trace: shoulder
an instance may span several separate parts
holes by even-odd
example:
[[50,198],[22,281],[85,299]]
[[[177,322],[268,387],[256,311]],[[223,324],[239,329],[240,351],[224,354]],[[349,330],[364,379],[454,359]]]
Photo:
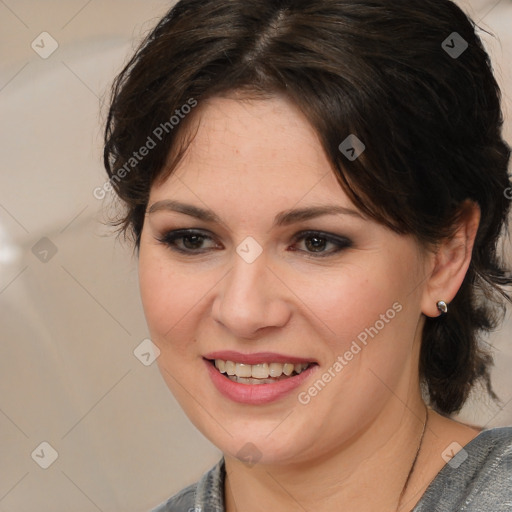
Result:
[[496,455],[501,453],[504,456],[510,456],[512,448],[512,426],[505,427],[501,427],[484,430],[466,446],[471,449],[473,453],[478,454],[482,457],[488,454],[492,453]]
[[491,510],[495,512],[509,512],[512,508],[512,427],[501,427],[482,431],[479,435],[461,449],[453,458],[449,459],[447,463],[432,482],[413,512],[455,511],[478,512],[485,510]]
[[151,512],[192,512],[194,509],[194,505],[197,486],[197,483],[187,487],[152,510]]
[[224,459],[221,459],[216,465],[203,475],[198,482],[185,488],[155,508],[150,512],[224,512],[223,488],[224,486]]

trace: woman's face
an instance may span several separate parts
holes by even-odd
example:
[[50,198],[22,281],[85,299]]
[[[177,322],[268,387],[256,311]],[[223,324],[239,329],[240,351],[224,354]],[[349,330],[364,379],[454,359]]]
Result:
[[152,188],[141,238],[139,268],[141,295],[151,337],[160,350],[158,365],[169,387],[196,427],[228,456],[252,457],[268,463],[299,463],[331,453],[370,428],[381,417],[394,418],[417,388],[417,356],[422,323],[420,306],[428,260],[422,256],[417,242],[364,217],[341,190],[314,132],[301,113],[284,98],[252,101],[216,98],[198,106],[198,131],[183,161],[166,181]]

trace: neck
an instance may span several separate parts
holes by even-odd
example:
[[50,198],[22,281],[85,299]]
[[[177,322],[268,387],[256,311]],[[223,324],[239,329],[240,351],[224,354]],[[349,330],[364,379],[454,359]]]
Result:
[[[307,462],[287,464],[259,464],[249,467],[234,458],[226,457],[226,479],[225,492],[227,512],[242,510],[247,512],[272,509],[285,510],[302,508],[306,510],[337,511],[345,505],[352,511],[363,512],[375,510],[393,512],[397,510],[402,489],[406,488],[401,500],[400,512],[410,510],[418,499],[418,476],[421,482],[421,452],[417,458],[414,471],[410,474],[424,428],[425,408],[418,389],[414,397],[406,406],[391,396],[389,403],[366,429],[333,450]],[[424,432],[423,445],[427,440],[429,434],[428,429]],[[415,503],[410,502],[412,496],[416,496]]]

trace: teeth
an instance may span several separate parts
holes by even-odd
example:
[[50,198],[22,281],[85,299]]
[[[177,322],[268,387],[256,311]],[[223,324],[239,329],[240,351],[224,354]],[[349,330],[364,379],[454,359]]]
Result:
[[283,364],[279,363],[263,363],[252,365],[216,359],[215,366],[220,373],[224,373],[234,378],[230,379],[237,382],[250,383],[258,383],[273,382],[272,378],[276,379],[285,376],[284,378],[293,374],[291,373],[299,374],[306,369],[309,365],[308,363],[287,363]]
[[287,363],[283,365],[283,373],[288,376],[290,376],[294,370],[294,365],[290,363]]
[[279,363],[271,363],[269,366],[269,375],[272,377],[279,377],[282,375],[283,371],[283,365]]
[[266,362],[262,364],[252,365],[252,377],[255,378],[261,379],[265,379],[269,377],[269,366]]
[[252,366],[250,365],[240,363],[236,363],[236,367],[235,374],[239,377],[241,377],[248,378],[252,376]]
[[228,378],[234,382],[236,382],[246,384],[259,384],[274,383],[275,381],[276,380],[269,378],[269,379],[247,378],[239,377],[235,376],[229,376]]
[[229,375],[235,375],[236,367],[235,363],[231,361],[226,361],[225,364],[225,372]]
[[294,369],[295,373],[299,374],[308,366],[300,363],[294,365]]

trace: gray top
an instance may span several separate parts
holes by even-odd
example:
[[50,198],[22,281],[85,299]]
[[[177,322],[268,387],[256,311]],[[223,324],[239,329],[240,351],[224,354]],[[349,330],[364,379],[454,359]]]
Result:
[[[430,484],[412,512],[512,512],[512,426],[484,430],[446,463]],[[186,488],[156,508],[151,512],[225,512],[223,495],[225,471],[223,458],[212,469],[203,475],[199,482]]]

